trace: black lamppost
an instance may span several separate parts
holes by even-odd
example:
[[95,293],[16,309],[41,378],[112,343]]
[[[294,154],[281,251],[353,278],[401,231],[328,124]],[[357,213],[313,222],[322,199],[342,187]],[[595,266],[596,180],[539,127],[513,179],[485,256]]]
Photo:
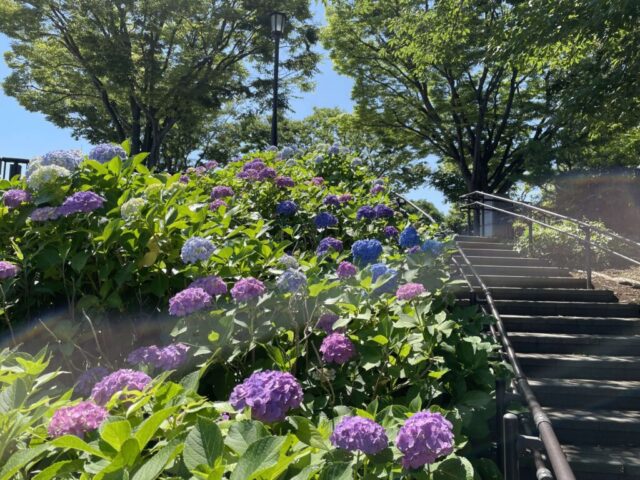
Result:
[[273,12],[271,15],[271,22],[272,32],[275,42],[274,65],[273,98],[272,126],[271,135],[271,144],[274,146],[278,146],[277,118],[278,96],[278,88],[279,58],[280,40],[285,28],[286,18],[285,14],[278,12]]

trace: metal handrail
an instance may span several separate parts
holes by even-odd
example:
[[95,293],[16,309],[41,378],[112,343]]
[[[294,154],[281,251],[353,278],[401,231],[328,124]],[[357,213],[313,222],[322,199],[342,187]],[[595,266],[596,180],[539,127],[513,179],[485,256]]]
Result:
[[430,214],[421,208],[413,202],[402,195],[396,192],[391,192],[391,194],[406,203],[410,205],[419,212],[428,218],[431,223],[438,223]]
[[[536,398],[520,365],[513,347],[509,339],[501,317],[497,310],[490,290],[486,285],[462,249],[458,246],[457,250],[482,290],[492,315],[495,319],[498,336],[505,354],[514,371],[514,382],[518,391],[525,401],[533,418],[534,423],[538,431],[539,436],[555,475],[558,480],[575,480],[575,476],[560,445],[550,420]],[[462,275],[467,279],[463,270]]]

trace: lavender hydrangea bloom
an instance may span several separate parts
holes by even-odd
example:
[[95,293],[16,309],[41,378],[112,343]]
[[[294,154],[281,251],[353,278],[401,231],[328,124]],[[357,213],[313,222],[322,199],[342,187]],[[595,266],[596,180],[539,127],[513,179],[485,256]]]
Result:
[[421,240],[419,235],[414,226],[409,226],[404,229],[400,235],[399,239],[399,243],[401,247],[406,248],[410,248],[420,244]]
[[454,448],[454,438],[452,428],[452,424],[439,413],[433,413],[426,410],[415,414],[405,421],[404,425],[400,428],[395,442],[397,447],[404,455],[402,462],[404,469],[415,469],[435,462],[437,458],[451,454]]
[[217,211],[220,207],[225,206],[226,208],[227,204],[224,200],[220,199],[216,199],[209,204],[209,210],[213,211]]
[[379,204],[374,207],[375,214],[376,218],[386,218],[393,217],[394,215],[394,210],[386,205],[384,204]]
[[332,227],[338,224],[338,219],[333,215],[327,212],[321,212],[316,216],[314,221],[317,228],[320,229],[324,229]]
[[357,274],[357,270],[356,266],[351,263],[346,261],[342,261],[339,265],[337,269],[337,276],[342,279],[351,278]]
[[328,333],[333,333],[333,326],[340,317],[332,312],[326,312],[321,315],[316,323],[316,327]]
[[266,292],[266,288],[261,281],[251,277],[239,280],[231,290],[232,297],[238,302],[247,302],[261,296]]
[[283,160],[287,160],[294,156],[296,152],[294,148],[288,146],[283,148],[281,152],[279,153],[278,157]]
[[347,416],[342,419],[335,429],[330,438],[331,443],[337,447],[351,452],[360,451],[369,455],[375,455],[387,448],[389,441],[384,428],[373,420],[357,416]]
[[54,220],[60,217],[60,214],[57,207],[41,207],[33,210],[29,217],[33,222],[43,222],[47,221]]
[[227,293],[228,289],[226,284],[222,278],[218,276],[212,275],[197,279],[190,284],[188,288],[201,288],[208,294],[212,297],[219,295],[223,295]]
[[298,293],[302,291],[307,285],[307,279],[304,273],[298,270],[294,269],[288,269],[279,277],[276,283],[279,290],[283,292]]
[[355,347],[349,338],[344,333],[335,332],[325,337],[319,349],[322,356],[323,361],[327,363],[334,363],[340,365],[347,363],[350,360],[356,355],[356,351]]
[[211,199],[213,200],[227,197],[231,197],[235,194],[232,188],[227,186],[217,186],[212,189],[211,194]]
[[384,185],[376,184],[371,188],[370,193],[374,195],[380,193],[384,191],[385,189]]
[[97,145],[89,152],[88,158],[94,160],[98,161],[100,163],[105,163],[111,160],[116,157],[119,157],[123,160],[127,158],[126,152],[120,145],[114,144],[106,143]]
[[422,251],[423,251],[435,257],[439,256],[443,252],[444,248],[444,244],[434,239],[427,239],[422,246]]
[[328,153],[330,155],[338,155],[340,152],[340,145],[336,143],[337,144],[333,144],[330,148],[329,146]]
[[373,290],[372,295],[380,295],[386,293],[393,293],[397,289],[398,283],[398,271],[390,268],[383,264],[373,264],[370,268],[372,275],[372,282],[376,283],[381,276],[389,276],[390,278],[380,286]]
[[394,238],[398,236],[399,235],[399,231],[396,227],[392,226],[386,226],[383,232],[385,237],[390,238]]
[[180,317],[192,314],[203,309],[211,304],[212,297],[203,288],[188,288],[178,293],[169,300],[169,314],[173,316],[178,316]]
[[263,422],[271,423],[284,420],[288,411],[299,407],[302,401],[303,391],[298,381],[289,373],[269,370],[254,373],[241,384],[235,387],[230,397],[229,401],[236,410],[240,410],[246,407],[250,407],[253,418]]
[[418,283],[410,283],[400,286],[396,293],[396,297],[400,300],[411,300],[416,297],[426,292],[426,291],[423,285]]
[[[143,391],[144,389],[151,380],[149,376],[142,372],[136,371],[129,369],[121,369],[107,376],[94,386],[91,396],[94,401],[100,405],[105,405],[112,397],[115,393],[125,389],[131,391]],[[122,400],[124,395],[119,398]]]
[[278,147],[274,145],[272,145],[266,148],[267,153],[268,152],[278,152]]
[[414,245],[416,246],[411,247],[407,250],[407,254],[415,254],[421,252],[421,249],[419,245]]
[[277,176],[275,179],[275,185],[280,188],[291,188],[295,186],[295,182],[294,181],[291,177],[287,176]]
[[213,244],[210,240],[197,236],[191,238],[186,241],[181,250],[181,258],[184,263],[191,264],[200,261],[208,260],[214,252],[215,248]]
[[184,174],[180,176],[179,181],[179,182],[184,184],[188,184],[189,180],[189,176],[185,174]]
[[6,261],[0,261],[0,280],[12,278],[16,276],[19,272],[19,268],[16,264]]
[[340,206],[340,202],[338,196],[334,194],[331,194],[326,196],[323,200],[323,204],[329,206]]
[[5,192],[2,197],[4,205],[10,208],[19,208],[22,204],[27,203],[31,200],[31,195],[27,191],[20,189],[10,189]]
[[357,210],[356,217],[357,220],[368,219],[368,220],[376,218],[376,213],[374,208],[370,206],[366,205],[361,207]]
[[374,262],[379,258],[383,251],[382,245],[380,241],[371,239],[364,240],[357,240],[352,246],[352,253],[356,263],[367,265]]
[[59,208],[58,211],[61,216],[67,216],[78,213],[89,213],[100,208],[104,205],[105,199],[99,195],[91,191],[80,191],[82,192],[77,192],[68,197]]
[[325,181],[323,177],[313,177],[311,180],[312,185],[321,186],[323,185]]
[[330,252],[341,252],[343,249],[343,242],[333,237],[325,237],[320,241],[316,251],[316,254],[319,256],[324,255]]
[[283,254],[278,260],[278,263],[290,269],[292,268],[294,269],[299,267],[299,264],[297,260],[292,256],[287,254]]
[[211,161],[207,161],[204,163],[204,167],[208,170],[212,170],[216,169],[219,165],[220,164],[216,161],[210,160]]
[[81,374],[76,382],[74,390],[77,394],[84,396],[90,395],[95,384],[101,379],[109,374],[109,370],[106,367],[98,366],[89,369]]
[[277,174],[276,170],[272,168],[268,167],[261,170],[259,170],[256,176],[257,180],[264,180],[276,178]]
[[351,166],[353,167],[357,167],[363,165],[363,163],[362,159],[358,158],[356,158],[351,161]]
[[350,193],[346,193],[338,196],[338,199],[341,204],[347,203],[353,199],[353,197]]
[[181,343],[177,343],[163,347],[159,347],[154,345],[146,347],[139,348],[130,353],[126,361],[133,365],[146,364],[153,366],[164,371],[177,369],[186,361],[189,349],[188,345]]
[[97,429],[106,419],[108,415],[107,410],[91,401],[85,401],[76,405],[67,407],[63,407],[57,410],[52,417],[48,427],[48,432],[50,436],[55,438],[65,435],[72,435],[83,438],[86,433]]
[[48,166],[52,165],[62,167],[69,171],[73,171],[77,168],[84,158],[82,152],[79,150],[56,150],[47,153],[40,159],[38,161],[39,166]]
[[324,157],[321,155],[317,155],[314,159],[314,163],[317,164],[319,164],[323,162],[324,161]]
[[294,216],[297,213],[298,207],[296,203],[290,200],[286,200],[279,203],[276,207],[276,213],[281,216],[288,217]]

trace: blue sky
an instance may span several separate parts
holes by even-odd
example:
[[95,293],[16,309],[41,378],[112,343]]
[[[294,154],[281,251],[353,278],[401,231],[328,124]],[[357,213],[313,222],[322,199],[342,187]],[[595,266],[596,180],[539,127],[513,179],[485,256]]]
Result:
[[[86,140],[73,138],[69,130],[61,129],[48,122],[43,114],[28,111],[19,105],[16,100],[5,95],[0,88],[0,156],[8,157],[31,158],[53,149],[63,149],[78,148],[87,152],[90,147]],[[311,113],[314,107],[338,107],[351,112],[353,105],[350,95],[353,82],[350,78],[336,74],[326,51],[322,50],[324,57],[319,67],[320,71],[315,79],[316,85],[315,91],[303,94],[292,102],[293,116],[301,119]],[[441,193],[431,188],[422,188],[410,193],[409,197],[413,199],[426,199],[432,201],[440,210],[449,210]],[[317,24],[324,25],[324,12],[320,2],[314,2],[314,9]],[[10,40],[0,33],[0,52],[8,51]],[[0,79],[1,81],[10,71],[2,59],[0,65]]]

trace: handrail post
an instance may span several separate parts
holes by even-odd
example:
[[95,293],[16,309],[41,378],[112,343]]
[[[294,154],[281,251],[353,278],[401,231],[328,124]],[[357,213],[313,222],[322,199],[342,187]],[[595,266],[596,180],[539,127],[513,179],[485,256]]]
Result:
[[528,223],[528,242],[529,256],[533,255],[533,244],[534,240],[533,223],[534,222],[530,221]]
[[504,454],[503,450],[504,446],[504,439],[503,418],[505,414],[506,407],[505,402],[505,398],[506,384],[505,379],[499,378],[496,381],[496,427],[497,449],[497,465],[504,469]]
[[587,288],[589,289],[593,288],[592,285],[592,251],[591,238],[592,234],[591,229],[588,225],[583,228],[585,235],[585,241],[584,245],[585,253],[585,265],[587,280]]
[[518,418],[517,416],[511,413],[506,413],[503,417],[503,473],[505,480],[519,480],[519,447]]

